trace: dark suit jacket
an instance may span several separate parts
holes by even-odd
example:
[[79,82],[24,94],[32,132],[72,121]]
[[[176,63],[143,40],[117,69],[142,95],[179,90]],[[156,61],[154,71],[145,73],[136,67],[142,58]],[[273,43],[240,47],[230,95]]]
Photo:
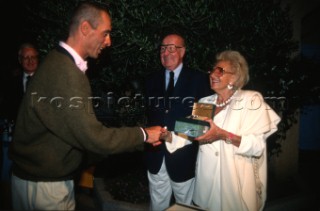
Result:
[[[146,78],[145,95],[147,110],[147,125],[150,126],[156,125],[167,126],[169,131],[173,131],[176,119],[191,115],[193,103],[197,101],[201,98],[212,94],[209,83],[209,76],[199,71],[188,69],[190,68],[183,67],[175,86],[174,93],[175,100],[171,100],[169,106],[166,106],[165,98],[163,98],[165,95],[165,70],[153,73]],[[165,156],[167,170],[171,179],[176,182],[181,182],[192,178],[195,174],[195,165],[198,149],[198,142],[192,142],[194,143],[184,147],[171,154],[168,152],[164,143],[156,147],[150,145],[145,147],[147,168],[151,173],[156,174],[160,169],[163,158]]]
[[24,93],[23,88],[23,72],[19,70],[18,74],[14,76],[10,75],[5,81],[4,80],[2,86],[3,86],[2,90],[4,94],[2,107],[1,110],[3,113],[3,117],[8,119],[11,120],[16,120],[17,113]]

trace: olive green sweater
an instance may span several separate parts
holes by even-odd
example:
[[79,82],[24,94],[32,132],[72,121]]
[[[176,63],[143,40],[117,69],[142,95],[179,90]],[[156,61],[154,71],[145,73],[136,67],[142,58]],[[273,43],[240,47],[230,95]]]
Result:
[[144,140],[144,136],[142,130],[138,127],[108,128],[96,119],[91,100],[91,89],[87,76],[79,70],[69,55],[53,50],[42,63],[32,79],[20,107],[15,129],[12,145],[10,149],[10,155],[13,162],[13,173],[20,178],[35,181],[56,181],[70,179],[81,163],[85,152],[89,152],[105,156],[112,153],[117,153],[128,150],[131,150],[143,144]]

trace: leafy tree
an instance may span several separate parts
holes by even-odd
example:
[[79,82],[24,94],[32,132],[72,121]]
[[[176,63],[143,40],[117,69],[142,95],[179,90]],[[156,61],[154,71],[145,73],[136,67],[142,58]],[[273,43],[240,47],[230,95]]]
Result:
[[[279,1],[260,0],[244,0],[240,2],[235,0],[199,0],[195,1],[187,0],[109,0],[96,0],[96,2],[106,5],[110,10],[113,19],[112,48],[105,50],[97,61],[89,60],[91,68],[89,75],[92,82],[94,92],[98,95],[104,95],[108,92],[113,92],[115,96],[131,96],[140,91],[136,84],[140,84],[145,74],[160,68],[159,53],[158,48],[161,36],[170,30],[175,30],[185,36],[187,43],[187,55],[185,62],[190,66],[205,72],[214,63],[214,54],[226,49],[238,50],[246,57],[250,66],[250,82],[246,88],[258,90],[265,96],[272,108],[283,116],[279,131],[270,143],[270,153],[280,153],[280,140],[285,139],[286,132],[297,120],[296,109],[314,97],[302,98],[302,93],[306,90],[319,96],[319,87],[315,86],[316,82],[307,77],[309,73],[296,68],[306,63],[302,57],[292,58],[293,54],[298,50],[298,43],[292,39],[292,25],[289,15],[289,8],[282,9]],[[38,33],[38,39],[43,55],[57,43],[60,38],[65,37],[68,24],[67,19],[78,0],[67,0],[41,1],[33,0],[28,4],[36,26],[34,30]],[[125,116],[127,120],[129,115],[141,115],[144,109],[135,107],[135,100],[127,100],[124,106],[115,105],[109,113]],[[131,125],[135,124],[139,119],[132,118],[130,121],[121,121],[118,125],[124,124]],[[318,66],[307,62],[312,73]]]

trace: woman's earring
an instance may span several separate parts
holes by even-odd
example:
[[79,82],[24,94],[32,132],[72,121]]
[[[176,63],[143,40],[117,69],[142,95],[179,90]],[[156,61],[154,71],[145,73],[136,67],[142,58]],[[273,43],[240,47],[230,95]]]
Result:
[[228,89],[231,90],[232,90],[234,86],[233,85],[229,83],[227,86]]

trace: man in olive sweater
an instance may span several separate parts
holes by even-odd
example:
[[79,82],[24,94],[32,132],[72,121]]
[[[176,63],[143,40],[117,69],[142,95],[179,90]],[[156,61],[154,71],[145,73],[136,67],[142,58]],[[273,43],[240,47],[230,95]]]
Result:
[[87,64],[85,60],[89,57],[97,58],[103,48],[111,46],[111,18],[109,13],[106,9],[90,3],[82,3],[77,8],[70,22],[69,35],[65,42],[60,42],[58,47],[48,54],[34,76],[28,87],[20,108],[18,116],[10,154],[13,164],[12,191],[13,209],[18,210],[75,210],[73,177],[83,160],[83,156],[87,151],[104,156],[132,149],[146,142],[154,145],[158,145],[162,128],[158,126],[143,129],[138,127],[108,128],[97,120],[93,110],[90,84],[86,75]]

